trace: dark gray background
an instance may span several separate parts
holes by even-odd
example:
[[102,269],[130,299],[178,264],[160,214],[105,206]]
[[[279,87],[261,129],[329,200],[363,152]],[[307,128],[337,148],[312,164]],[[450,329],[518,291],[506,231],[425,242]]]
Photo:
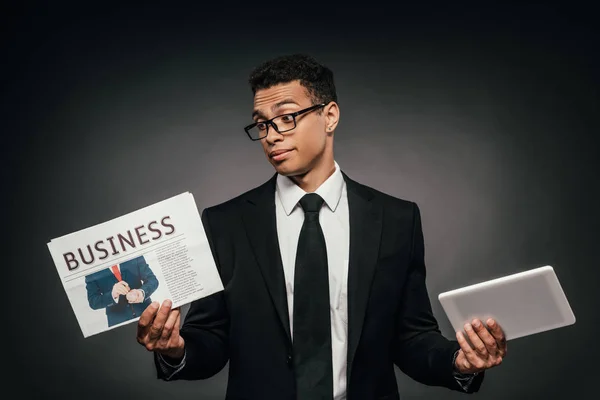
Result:
[[[382,9],[370,3],[353,9],[307,2],[272,7],[260,2],[243,8],[231,4],[198,6],[194,9],[160,6],[8,6],[3,14],[2,180],[3,250],[5,303],[3,364],[9,372],[7,382],[23,396],[82,398],[138,398],[220,399],[225,393],[227,369],[207,382],[165,382],[156,380],[151,355],[135,342],[135,323],[84,340],[45,244],[51,239],[118,216],[188,190],[193,192],[200,209],[226,200],[267,180],[273,172],[258,144],[248,140],[241,128],[249,122],[253,98],[245,79],[255,64],[282,53],[307,52],[334,69],[342,115],[335,141],[336,160],[352,178],[390,194],[418,202],[423,216],[430,296],[444,335],[454,335],[436,297],[441,291],[548,264],[553,265],[577,318],[576,325],[515,340],[503,365],[490,371],[477,399],[564,398],[571,395],[593,398],[593,379],[599,375],[597,242],[600,225],[598,178],[599,36],[592,10],[575,5],[487,5],[480,8],[430,5]],[[464,395],[421,385],[397,373],[403,399],[460,399]]]

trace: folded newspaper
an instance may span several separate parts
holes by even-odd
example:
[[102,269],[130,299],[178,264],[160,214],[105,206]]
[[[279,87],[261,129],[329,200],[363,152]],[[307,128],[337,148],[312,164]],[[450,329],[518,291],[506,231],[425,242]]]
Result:
[[138,320],[142,312],[154,301],[162,302],[171,298],[174,308],[223,290],[222,285],[193,195],[187,192],[100,224],[51,240],[48,246],[63,285],[84,336],[88,337]]

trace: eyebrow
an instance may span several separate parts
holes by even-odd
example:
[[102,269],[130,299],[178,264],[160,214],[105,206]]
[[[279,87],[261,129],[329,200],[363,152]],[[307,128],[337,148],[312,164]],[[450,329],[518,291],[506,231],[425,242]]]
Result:
[[[280,108],[285,105],[290,104],[299,105],[296,101],[290,98],[287,98],[275,104],[270,108],[273,112],[277,109]],[[252,114],[252,118],[253,120],[256,116],[261,117],[266,119],[266,117],[262,112],[258,110],[254,110]]]

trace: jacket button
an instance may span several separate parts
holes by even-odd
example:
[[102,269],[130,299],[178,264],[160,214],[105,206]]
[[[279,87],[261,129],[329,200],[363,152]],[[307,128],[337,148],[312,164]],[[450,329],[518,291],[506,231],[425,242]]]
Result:
[[289,354],[287,356],[287,362],[288,366],[292,366],[292,356],[293,355]]

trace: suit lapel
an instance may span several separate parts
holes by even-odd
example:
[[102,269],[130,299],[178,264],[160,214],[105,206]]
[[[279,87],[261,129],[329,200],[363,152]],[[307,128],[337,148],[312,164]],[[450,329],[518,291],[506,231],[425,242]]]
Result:
[[275,206],[275,194],[276,174],[268,182],[249,193],[243,214],[244,225],[255,256],[275,308],[288,339],[291,343],[290,325],[283,267],[277,233]]
[[129,271],[127,267],[126,269],[127,264],[123,263],[124,264],[120,264],[120,269],[121,279],[124,281],[128,282],[128,284],[131,284],[131,281]]
[[382,225],[382,210],[381,206],[372,201],[373,194],[360,185],[343,174],[347,186],[350,226],[350,234],[348,284],[348,364],[347,373],[349,379],[354,358],[361,334],[367,306],[372,281],[378,256]]
[[97,280],[98,283],[102,282],[103,290],[105,285],[106,287],[105,291],[109,291],[109,287],[111,291],[113,286],[113,285],[118,282],[117,278],[115,276],[110,268],[110,267],[100,271]]

